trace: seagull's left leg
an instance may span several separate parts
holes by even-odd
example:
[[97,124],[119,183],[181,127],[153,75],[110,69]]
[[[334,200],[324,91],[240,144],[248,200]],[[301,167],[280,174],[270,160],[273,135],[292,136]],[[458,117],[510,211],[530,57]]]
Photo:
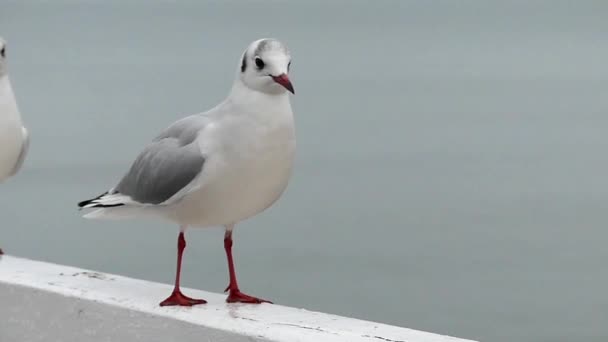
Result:
[[180,232],[178,238],[177,264],[175,284],[174,289],[170,296],[166,299],[160,303],[160,306],[191,306],[199,304],[203,304],[207,302],[202,299],[194,299],[184,295],[181,291],[180,286],[181,269],[182,259],[183,252],[186,246],[186,241],[184,235],[185,227],[180,227]]
[[230,292],[226,300],[229,303],[236,303],[234,302],[259,304],[263,302],[268,303],[273,303],[269,301],[262,299],[247,295],[241,292],[238,286],[232,254],[232,247],[233,243],[232,236],[232,231],[235,225],[226,226],[226,230],[224,240],[224,245],[228,261],[229,271],[229,276],[230,282],[228,286],[225,290]]

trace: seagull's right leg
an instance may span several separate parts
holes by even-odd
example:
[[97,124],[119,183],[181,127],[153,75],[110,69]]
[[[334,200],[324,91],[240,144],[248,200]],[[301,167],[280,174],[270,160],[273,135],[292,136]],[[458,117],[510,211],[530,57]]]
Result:
[[272,302],[245,294],[240,291],[237,281],[235,268],[234,265],[232,253],[232,247],[233,243],[232,238],[232,231],[235,225],[226,226],[226,230],[224,240],[224,245],[227,257],[228,264],[229,270],[229,286],[224,290],[230,292],[226,300],[229,303],[251,303],[253,304],[268,303],[272,304]]
[[174,289],[170,296],[166,299],[160,303],[160,306],[173,306],[177,305],[182,306],[192,306],[198,304],[203,304],[208,303],[202,299],[194,299],[186,296],[181,292],[180,287],[180,281],[181,269],[182,257],[186,244],[184,233],[186,227],[180,227],[180,232],[178,237],[178,241],[177,266],[175,284]]

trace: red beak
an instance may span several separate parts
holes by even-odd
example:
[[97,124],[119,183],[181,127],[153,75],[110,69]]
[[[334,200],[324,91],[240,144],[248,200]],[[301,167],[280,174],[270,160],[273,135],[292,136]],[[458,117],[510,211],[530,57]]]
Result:
[[278,76],[271,76],[273,80],[277,83],[281,85],[293,94],[295,94],[294,88],[293,87],[287,75],[287,74],[284,73]]

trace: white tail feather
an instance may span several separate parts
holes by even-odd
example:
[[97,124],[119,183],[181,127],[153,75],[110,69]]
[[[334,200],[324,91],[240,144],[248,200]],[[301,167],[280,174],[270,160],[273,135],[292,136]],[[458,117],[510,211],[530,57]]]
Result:
[[[119,207],[98,208],[82,216],[87,219],[94,219],[117,220],[136,218],[159,217],[160,212],[153,210],[148,206],[117,206]],[[160,215],[161,219],[164,216]]]

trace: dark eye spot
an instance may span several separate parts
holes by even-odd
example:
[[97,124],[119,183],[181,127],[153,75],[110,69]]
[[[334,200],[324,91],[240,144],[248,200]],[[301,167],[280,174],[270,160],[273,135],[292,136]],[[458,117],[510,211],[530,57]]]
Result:
[[5,52],[6,48],[4,47],[0,50],[0,54],[2,57],[6,57],[6,50]]
[[290,71],[291,61],[288,63],[288,68],[287,66],[288,72]]
[[247,61],[246,55],[244,55],[242,59],[241,68],[241,72],[244,72],[246,69],[247,65],[246,61]]
[[259,57],[256,57],[255,59],[255,63],[258,69],[260,69],[260,70],[264,68],[265,64],[263,60]]

